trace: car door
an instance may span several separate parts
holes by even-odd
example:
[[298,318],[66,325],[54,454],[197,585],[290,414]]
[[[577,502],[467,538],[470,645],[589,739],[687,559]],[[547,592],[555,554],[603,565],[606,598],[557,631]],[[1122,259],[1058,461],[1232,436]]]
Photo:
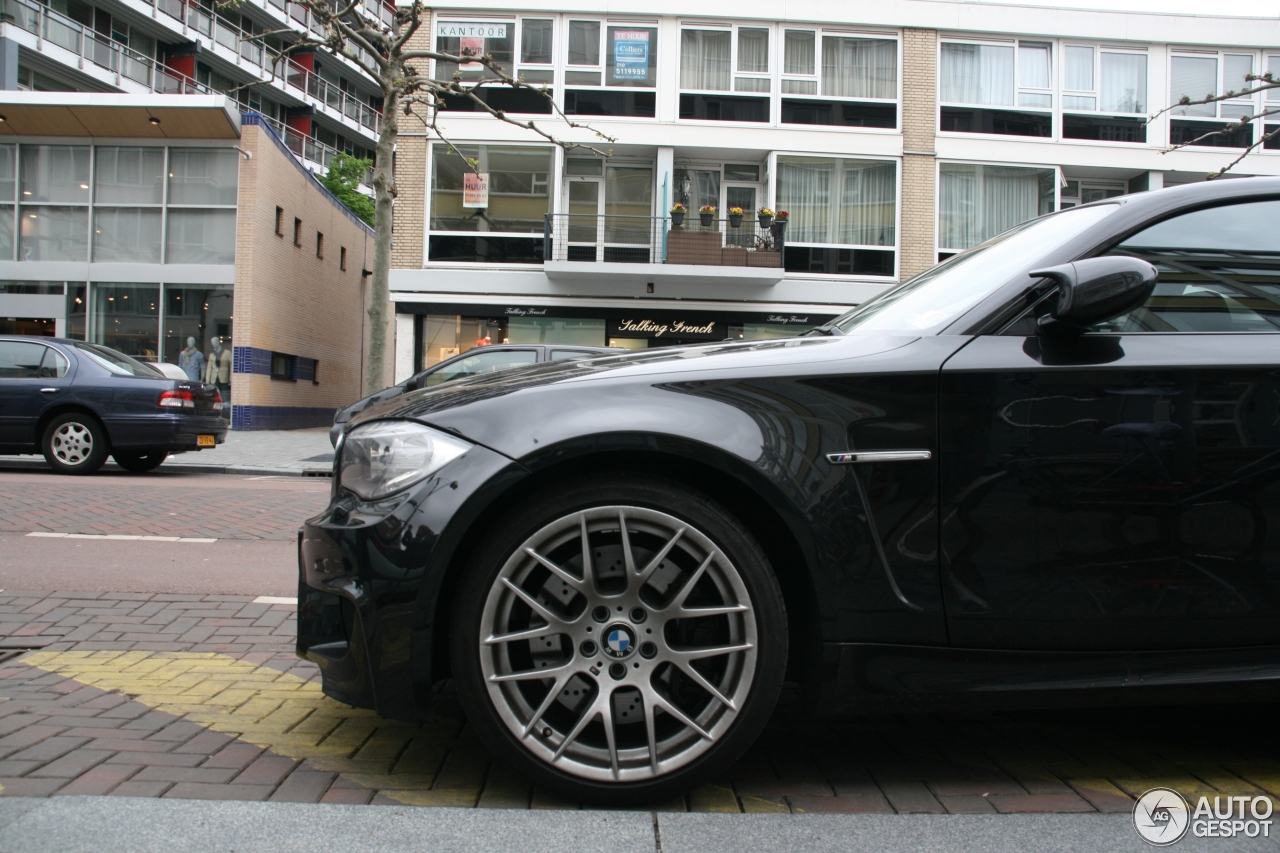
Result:
[[35,427],[40,414],[59,397],[65,395],[70,382],[68,375],[69,362],[65,356],[53,348],[35,341],[11,340],[0,340],[0,444],[14,446],[30,446],[36,443]]
[[485,348],[478,349],[462,357],[442,365],[436,370],[426,375],[420,387],[427,388],[434,387],[453,380],[475,375],[495,372],[516,367],[532,365],[538,362],[538,348],[489,350]]
[[1146,305],[1074,339],[1036,336],[1034,309],[1001,334],[977,338],[943,365],[940,402],[943,578],[949,637],[954,646],[1017,649],[1132,649],[1242,646],[1280,642],[1280,238],[1262,224],[1280,215],[1280,200],[1228,205],[1181,214],[1137,232],[1109,252],[1146,258],[1158,266],[1161,278]]

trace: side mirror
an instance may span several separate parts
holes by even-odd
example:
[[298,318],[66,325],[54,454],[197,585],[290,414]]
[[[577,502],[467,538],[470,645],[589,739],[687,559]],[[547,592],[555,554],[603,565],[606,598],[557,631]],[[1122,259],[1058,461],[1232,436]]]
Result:
[[1066,335],[1081,334],[1094,324],[1120,316],[1140,306],[1150,297],[1158,278],[1158,270],[1152,264],[1137,258],[1116,256],[1092,258],[1030,272],[1031,277],[1048,277],[1058,283],[1058,297],[1056,306],[1038,320],[1038,330],[1047,334]]

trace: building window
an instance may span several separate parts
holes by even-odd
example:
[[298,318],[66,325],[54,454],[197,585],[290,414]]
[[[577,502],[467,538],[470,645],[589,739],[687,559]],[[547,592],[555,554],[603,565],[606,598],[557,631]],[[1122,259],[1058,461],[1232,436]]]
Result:
[[1049,42],[1019,41],[1015,44],[942,43],[938,76],[940,111],[940,129],[944,131],[1047,137],[1052,135],[1053,79],[1052,46]]
[[301,247],[301,239],[302,221],[298,218],[294,218],[293,239],[294,246]]
[[[1254,123],[1240,124],[1240,117],[1254,115],[1258,108],[1257,95],[1200,105],[1176,107],[1170,111],[1170,143],[1175,145],[1189,143],[1205,134],[1221,131],[1195,144],[1210,147],[1247,148],[1254,140]],[[1197,100],[1211,93],[1221,93],[1231,90],[1237,91],[1253,87],[1244,77],[1253,72],[1256,62],[1255,54],[1222,52],[1217,54],[1175,55],[1171,57],[1169,103],[1175,103],[1185,95]]]
[[165,149],[152,147],[98,147],[95,153],[92,259],[96,262],[162,263],[162,219],[163,214]]
[[1145,115],[1148,97],[1146,53],[1125,52],[1088,45],[1067,44],[1063,48],[1062,101],[1064,138],[1119,142],[1146,142]]
[[948,163],[939,166],[938,245],[940,259],[978,244],[1014,226],[1055,209],[1057,174],[1056,169]]
[[340,247],[340,271],[347,271],[347,251],[346,247]]
[[88,219],[90,195],[90,150],[87,146],[22,145],[20,151],[20,220],[19,259],[35,261],[88,261]]
[[[198,284],[166,284],[163,288],[163,348],[161,356],[164,361],[178,365],[193,380],[215,384],[228,382],[219,376],[223,352],[230,352],[233,316],[233,287]],[[214,352],[215,338],[222,352]]]
[[[766,123],[770,120],[770,96],[772,81],[769,75],[769,28],[743,26],[720,29],[701,29],[689,28],[682,30],[680,66],[680,118],[687,119],[759,122]],[[756,96],[715,94],[728,92],[764,94]]]
[[324,235],[320,232],[316,232],[316,246],[315,251],[317,259],[323,259],[324,255]]
[[95,283],[92,287],[92,310],[89,340],[112,348],[146,362],[159,361],[159,324],[161,288],[158,284]]
[[235,260],[235,230],[238,183],[239,155],[235,149],[197,149],[175,148],[169,151],[168,203],[165,259],[167,263],[204,264],[233,264]]
[[295,381],[297,377],[295,373],[296,357],[285,353],[271,352],[271,359],[270,378],[274,380]]
[[280,207],[275,207],[275,226],[274,233],[278,236],[283,237],[284,235],[283,227],[284,217],[284,210]]
[[811,29],[785,29],[783,36],[781,123],[882,128],[897,128],[898,68],[898,45],[895,39],[823,34]]
[[[444,143],[432,146],[428,255],[432,261],[469,261],[493,263],[542,263],[544,218],[550,210],[550,181],[553,159],[552,149],[538,146],[462,145],[454,149]],[[487,175],[487,192],[472,190],[464,194],[464,184],[478,185],[480,174]]]
[[897,171],[895,162],[841,158],[787,157],[777,159],[777,209],[790,212],[790,222],[787,227],[785,266],[788,271],[879,276],[893,276],[896,270],[897,240]]
[[614,25],[595,20],[568,20],[564,111],[571,115],[646,117],[656,116],[656,89],[658,46],[658,28],[630,24]]
[[[490,55],[504,73],[522,78],[526,83],[554,85],[554,20],[545,18],[515,18],[501,21],[437,21],[436,50],[453,55]],[[514,113],[551,114],[553,105],[539,91],[501,86],[482,87],[475,96],[492,108]],[[463,84],[477,82],[487,74],[484,66],[477,62],[457,63],[436,62],[436,79],[451,80],[456,73]],[[445,109],[459,111],[477,111],[483,109],[465,95],[444,98]],[[518,67],[514,61],[517,43],[520,59]]]

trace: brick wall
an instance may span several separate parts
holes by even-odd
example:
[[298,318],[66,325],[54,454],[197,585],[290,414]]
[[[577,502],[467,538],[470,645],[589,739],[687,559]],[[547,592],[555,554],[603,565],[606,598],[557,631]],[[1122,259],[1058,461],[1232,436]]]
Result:
[[[266,375],[241,368],[232,377],[232,402],[238,428],[270,428],[324,425],[331,422],[334,410],[363,396],[362,375],[368,321],[365,302],[368,285],[360,273],[372,263],[373,239],[369,230],[310,177],[264,125],[246,124],[242,129],[241,148],[253,156],[241,160],[237,227],[234,347],[279,352],[317,361],[316,382],[274,380]],[[323,258],[316,256],[316,232],[324,233]],[[294,245],[294,218],[302,219],[299,247]],[[275,234],[277,206],[283,209],[281,236]],[[346,270],[340,268],[342,248],[346,248]]]
[[[424,260],[424,231],[425,199],[428,176],[427,150],[428,142],[425,127],[420,119],[401,114],[399,118],[399,135],[396,146],[395,177],[397,193],[394,210],[394,236],[392,258],[392,268],[421,268]],[[413,50],[433,50],[432,38],[433,28],[425,25],[417,30],[406,48]],[[415,111],[423,112],[421,107],[414,106]]]
[[936,109],[936,30],[905,29],[903,36],[904,93],[903,98],[903,141],[904,147],[901,209],[902,223],[900,271],[904,280],[936,264],[934,229],[936,169],[935,144]]

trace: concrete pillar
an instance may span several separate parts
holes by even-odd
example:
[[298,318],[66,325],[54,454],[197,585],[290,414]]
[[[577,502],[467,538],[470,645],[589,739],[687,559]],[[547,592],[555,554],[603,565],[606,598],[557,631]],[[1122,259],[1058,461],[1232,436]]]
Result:
[[900,205],[901,231],[899,237],[900,255],[899,266],[901,279],[905,280],[933,266],[937,261],[935,243],[936,148],[935,143],[936,108],[936,67],[937,35],[935,30],[905,29],[903,36],[903,98],[902,105],[903,161]]
[[19,46],[17,42],[6,38],[0,38],[0,90],[18,90],[18,62]]
[[395,359],[394,382],[399,384],[414,374],[414,356],[415,346],[414,333],[415,319],[413,314],[396,313],[395,318]]
[[1160,171],[1147,171],[1128,181],[1128,193],[1134,193],[1162,189],[1164,185],[1164,172]]

